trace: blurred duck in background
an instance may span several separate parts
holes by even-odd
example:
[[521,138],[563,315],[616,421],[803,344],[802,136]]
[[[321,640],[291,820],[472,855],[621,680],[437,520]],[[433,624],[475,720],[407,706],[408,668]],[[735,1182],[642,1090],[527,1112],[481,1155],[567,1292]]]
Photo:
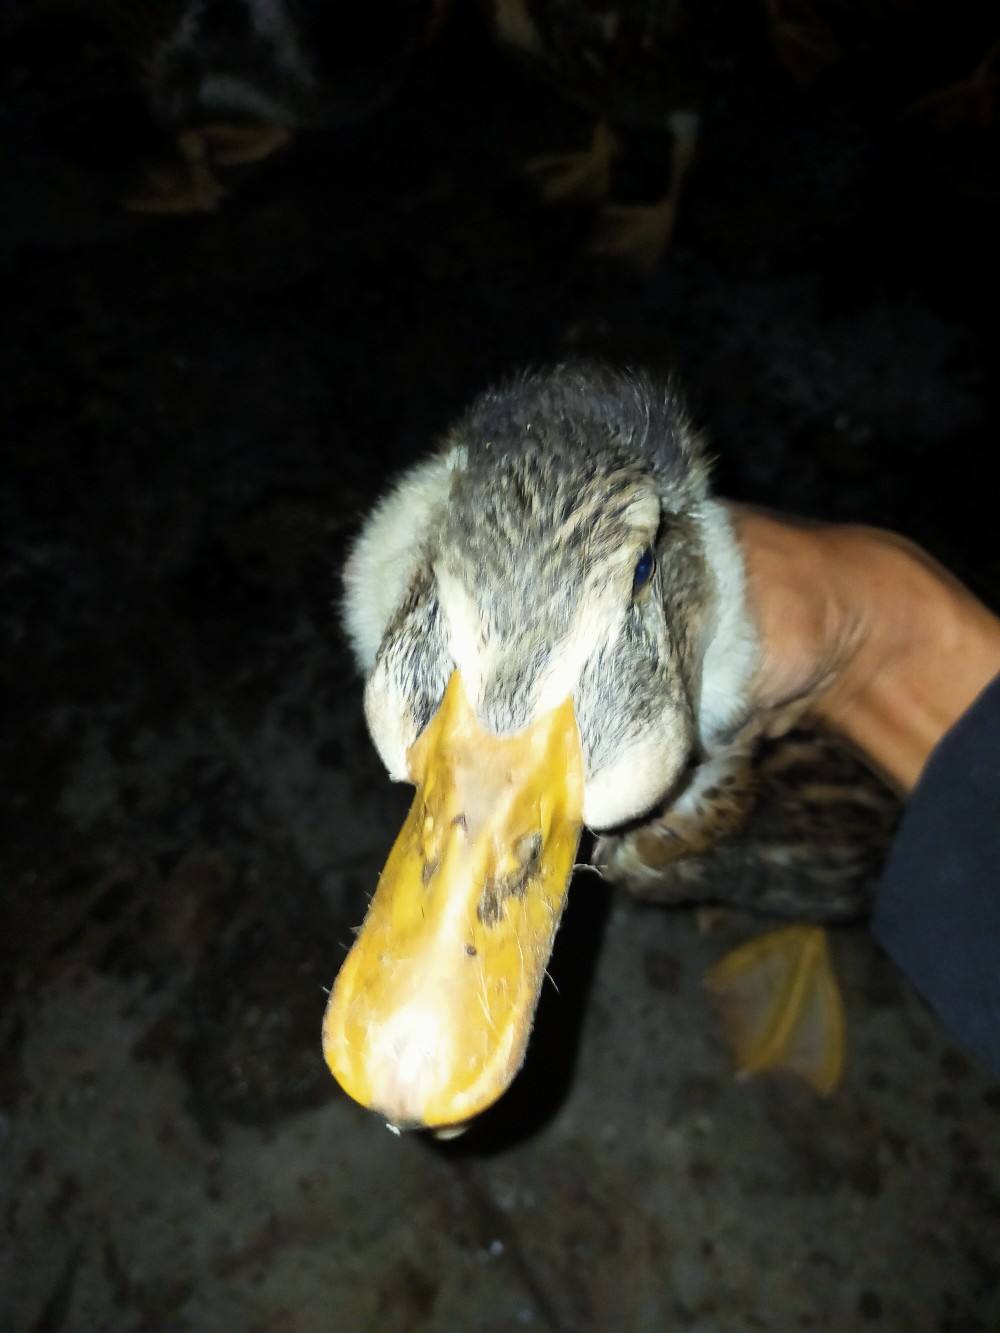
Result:
[[132,210],[155,213],[214,212],[226,194],[217,169],[258,162],[286,144],[298,129],[345,126],[363,118],[387,101],[443,17],[446,0],[387,0],[377,5],[330,4],[327,0],[100,0],[74,9],[100,27],[136,72],[153,119],[177,145],[174,160],[156,165],[126,202]]

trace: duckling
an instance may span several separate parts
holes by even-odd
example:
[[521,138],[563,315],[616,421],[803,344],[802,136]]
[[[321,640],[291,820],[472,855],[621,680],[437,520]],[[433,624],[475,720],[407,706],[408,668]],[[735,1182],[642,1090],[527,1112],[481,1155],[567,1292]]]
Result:
[[391,0],[378,6],[325,4],[318,0],[135,0],[101,0],[86,7],[86,16],[102,25],[135,70],[155,122],[175,138],[179,161],[152,171],[146,184],[126,202],[134,211],[157,212],[215,211],[225,195],[215,168],[260,161],[288,142],[297,129],[348,124],[367,115],[388,98],[418,48],[440,21],[446,0]]
[[[759,739],[748,698],[760,651],[746,603],[742,557],[725,508],[710,492],[707,454],[674,389],[598,366],[569,366],[523,376],[479,398],[433,456],[407,471],[369,515],[345,568],[346,631],[365,679],[364,704],[370,734],[391,778],[416,784],[417,793],[354,945],[337,978],[324,1019],[324,1051],[331,1071],[350,1095],[397,1126],[450,1127],[468,1120],[502,1094],[520,1065],[584,827],[598,833],[594,859],[608,877],[644,897],[678,901],[702,897],[697,877],[675,872],[719,840],[739,867],[739,836],[755,792],[749,764]],[[767,1004],[761,1031],[738,1034],[749,1067],[788,1059],[825,1089],[842,1059],[842,1016],[821,933],[799,931],[745,967],[739,958],[715,988],[730,994],[763,966],[776,988],[832,1031],[832,1038],[797,1040],[785,1005]],[[811,900],[807,883],[773,894],[764,880],[733,876],[732,898],[795,918],[838,919],[862,911],[868,886],[851,888],[858,866],[826,866],[827,892]]]
[[[697,4],[683,0],[521,0],[481,0],[496,39],[596,118],[591,144],[580,152],[540,156],[527,164],[544,197],[552,202],[580,195],[595,198],[603,203],[592,248],[596,253],[625,258],[644,268],[654,265],[670,244],[682,190],[695,158],[701,105],[710,72],[728,64],[734,46],[733,29],[741,33],[745,17],[736,10],[729,14],[719,0]],[[606,202],[635,135],[662,142],[664,193],[652,203]]]

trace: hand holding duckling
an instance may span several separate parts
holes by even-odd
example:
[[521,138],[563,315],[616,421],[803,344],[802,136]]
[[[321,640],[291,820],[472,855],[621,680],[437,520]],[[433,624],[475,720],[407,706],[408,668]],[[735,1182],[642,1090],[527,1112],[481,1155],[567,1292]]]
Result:
[[755,683],[757,701],[774,713],[776,730],[803,713],[843,735],[908,795],[907,807],[874,903],[872,926],[875,937],[960,1042],[995,1072],[1000,1074],[1000,891],[1000,620],[963,585],[916,546],[893,533],[857,526],[823,526],[735,506],[731,511],[745,555],[749,603],[761,636],[763,663]]

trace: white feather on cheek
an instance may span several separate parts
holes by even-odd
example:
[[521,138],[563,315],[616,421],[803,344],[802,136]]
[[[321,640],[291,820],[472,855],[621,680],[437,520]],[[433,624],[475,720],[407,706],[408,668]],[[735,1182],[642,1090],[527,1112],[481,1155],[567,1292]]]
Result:
[[585,783],[583,817],[587,827],[598,830],[615,827],[646,814],[664,798],[686,767],[690,750],[690,738],[685,727],[672,733],[668,726],[658,726],[621,752],[613,761],[588,778]]
[[392,688],[385,672],[378,666],[367,682],[364,694],[364,709],[369,732],[381,759],[393,781],[411,782],[406,755],[416,738],[417,727],[411,711],[396,690]]

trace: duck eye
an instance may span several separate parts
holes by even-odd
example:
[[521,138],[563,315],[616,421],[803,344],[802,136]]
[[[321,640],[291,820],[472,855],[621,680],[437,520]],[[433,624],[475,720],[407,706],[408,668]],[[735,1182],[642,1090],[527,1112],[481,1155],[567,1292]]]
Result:
[[633,582],[633,597],[641,592],[649,583],[655,570],[655,557],[651,547],[647,547],[642,552],[635,567]]

